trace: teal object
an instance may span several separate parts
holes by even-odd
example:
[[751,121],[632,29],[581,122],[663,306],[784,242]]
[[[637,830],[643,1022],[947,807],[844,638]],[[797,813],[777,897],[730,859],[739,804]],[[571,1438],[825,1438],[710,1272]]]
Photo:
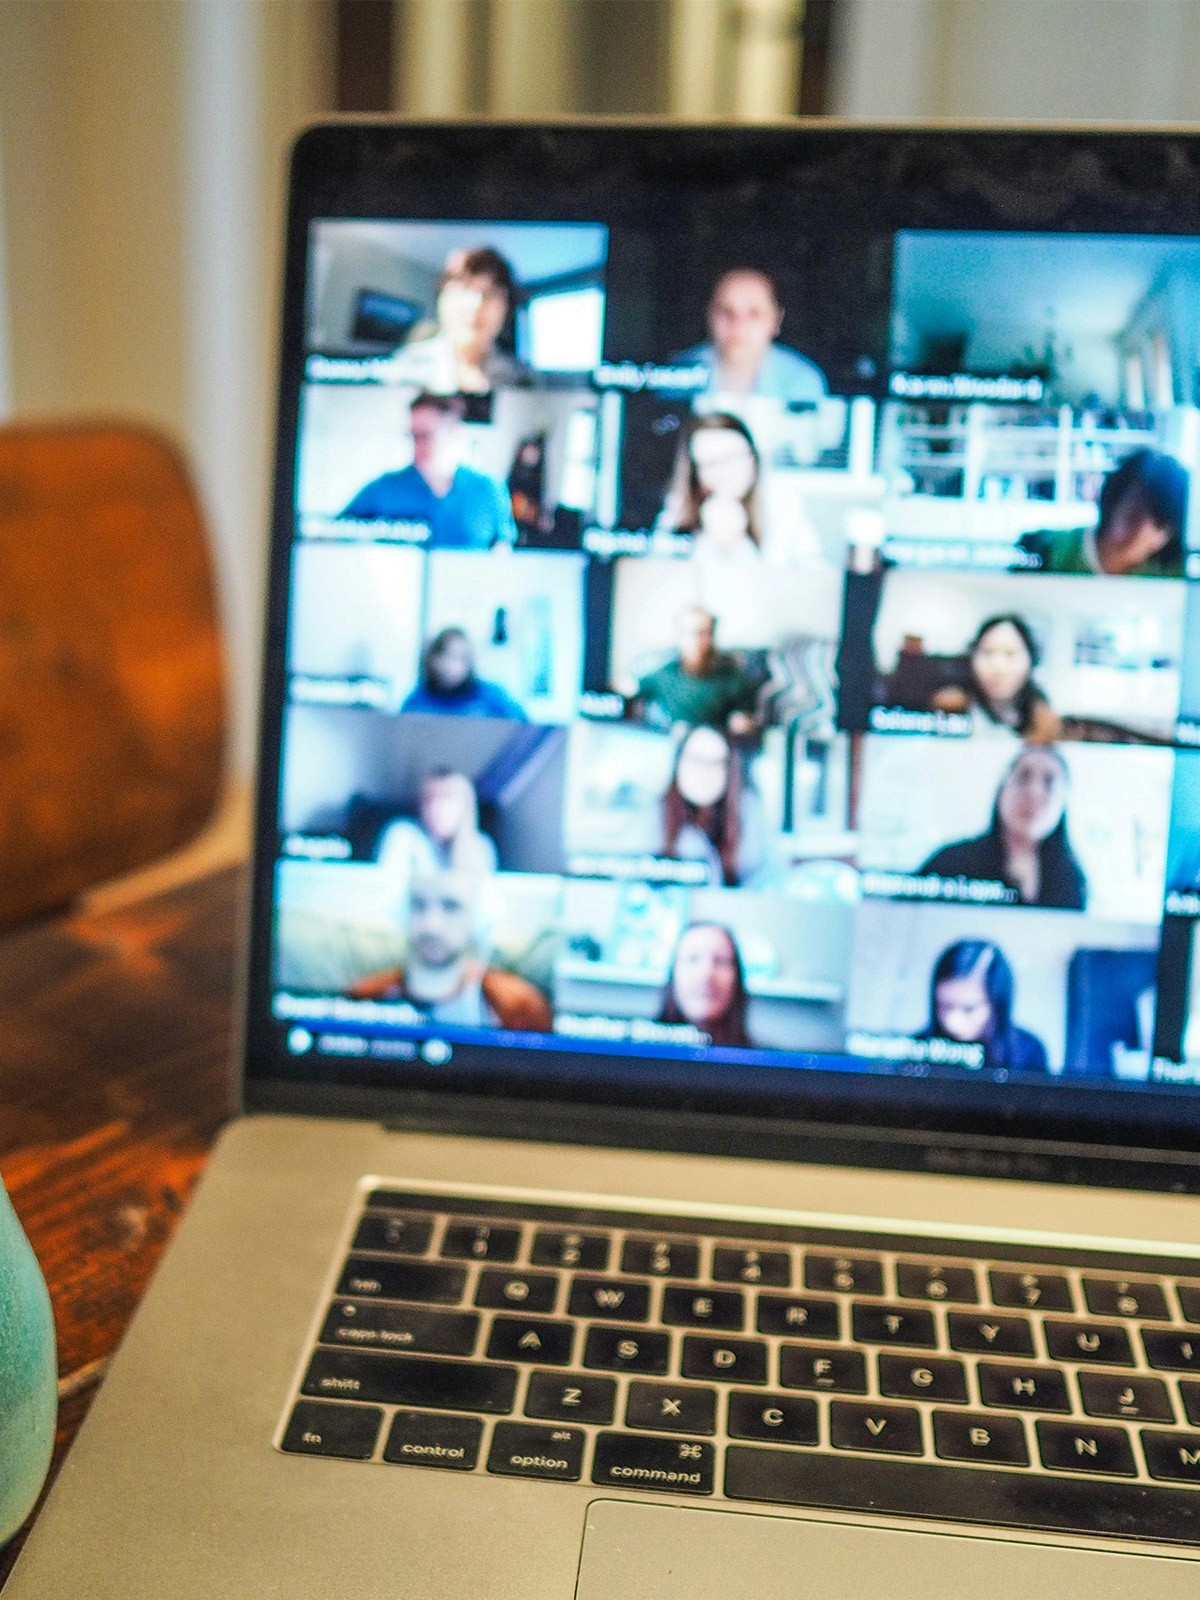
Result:
[[0,1181],[0,1547],[16,1532],[33,1506],[48,1470],[54,1440],[57,1405],[57,1370],[53,1319],[47,1287],[34,1253]]

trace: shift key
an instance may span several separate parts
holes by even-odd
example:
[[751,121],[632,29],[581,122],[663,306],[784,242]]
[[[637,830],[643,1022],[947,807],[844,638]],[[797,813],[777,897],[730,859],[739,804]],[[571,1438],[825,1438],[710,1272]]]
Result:
[[408,1407],[503,1414],[512,1410],[517,1384],[517,1368],[510,1366],[336,1349],[320,1349],[314,1354],[304,1381],[303,1394],[314,1397],[351,1399]]

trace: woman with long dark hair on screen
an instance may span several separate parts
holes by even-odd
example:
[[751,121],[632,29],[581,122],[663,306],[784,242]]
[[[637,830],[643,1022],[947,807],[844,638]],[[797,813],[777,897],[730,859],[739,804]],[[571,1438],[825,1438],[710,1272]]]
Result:
[[705,724],[688,728],[677,748],[670,782],[663,798],[661,855],[669,859],[703,862],[708,884],[734,886],[744,883],[762,865],[761,826],[757,796],[744,781],[737,753],[722,732]]
[[945,948],[935,962],[930,981],[930,1010],[928,1026],[918,1038],[982,1044],[984,1068],[1014,1071],[1047,1071],[1048,1065],[1044,1044],[1033,1034],[1012,1021],[1015,985],[1011,966],[996,943],[980,940],[961,940]]
[[952,686],[939,691],[932,701],[933,708],[954,712],[977,711],[986,723],[1015,732],[1026,741],[1049,744],[1061,736],[1061,722],[1032,676],[1040,657],[1035,637],[1025,619],[1014,613],[991,616],[981,623],[968,647],[967,681],[964,687]]
[[758,558],[762,544],[759,506],[760,456],[746,424],[730,413],[710,412],[693,419],[680,445],[673,478],[659,526],[695,535],[695,554],[725,559]]
[[734,935],[720,923],[696,921],[685,928],[676,944],[659,1020],[668,1023],[687,1023],[708,1034],[712,1045],[751,1049],[752,1045],[746,1026],[747,994],[743,966]]
[[1069,842],[1066,820],[1066,797],[1070,777],[1063,757],[1055,746],[1025,743],[1006,770],[997,792],[989,828],[982,836],[949,844],[936,852],[919,869],[920,874],[999,882],[1014,890],[1021,905],[1083,911],[1087,898],[1086,878]]

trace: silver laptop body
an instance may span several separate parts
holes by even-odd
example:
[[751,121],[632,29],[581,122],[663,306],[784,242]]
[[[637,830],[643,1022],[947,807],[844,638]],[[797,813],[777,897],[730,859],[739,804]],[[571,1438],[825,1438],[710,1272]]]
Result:
[[1192,930],[1200,911],[1198,513],[1186,491],[1200,455],[1200,142],[1184,134],[347,124],[306,133],[294,155],[245,1055],[246,1114],[229,1128],[9,1582],[12,1596],[499,1596],[732,1600],[772,1593],[1181,1595],[1194,1589],[1200,1529],[1200,1219]]

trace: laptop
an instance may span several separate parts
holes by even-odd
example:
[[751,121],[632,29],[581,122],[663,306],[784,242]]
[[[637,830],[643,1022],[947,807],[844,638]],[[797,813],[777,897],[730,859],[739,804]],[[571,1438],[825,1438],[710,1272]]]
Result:
[[770,1594],[1183,1596],[1200,1578],[1200,968],[1200,496],[1200,140],[1179,132],[346,123],[305,132],[293,155],[245,1044],[245,1115],[230,1126],[9,1583],[12,1599],[238,1595],[738,1600]]

